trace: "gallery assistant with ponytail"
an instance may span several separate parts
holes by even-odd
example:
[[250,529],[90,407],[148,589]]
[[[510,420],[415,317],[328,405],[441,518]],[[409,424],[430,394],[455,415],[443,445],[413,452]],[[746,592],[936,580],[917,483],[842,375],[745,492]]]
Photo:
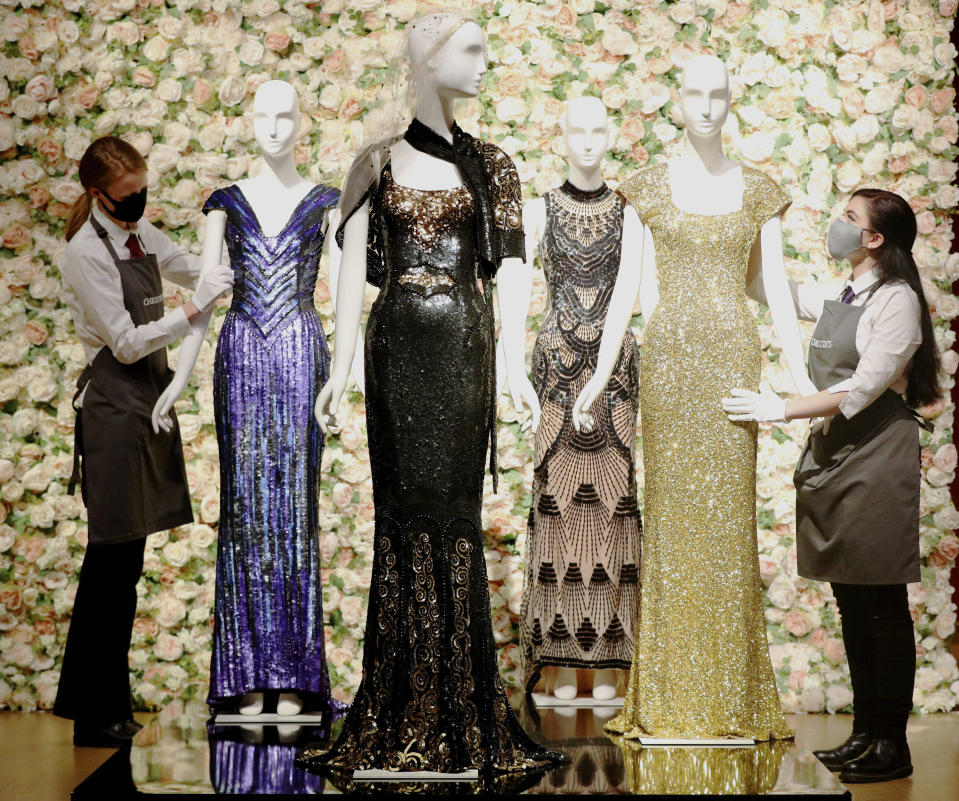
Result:
[[[192,299],[164,316],[162,277],[192,288],[200,271],[200,261],[142,218],[146,203],[147,168],[143,156],[124,140],[107,136],[92,142],[80,161],[78,177],[85,191],[73,207],[67,228],[68,243],[62,260],[63,296],[72,313],[76,333],[84,347],[88,364],[79,377],[74,403],[77,413],[71,493],[79,481],[88,516],[88,538],[61,671],[54,713],[74,720],[74,745],[115,746],[132,737],[139,727],[132,719],[128,656],[146,535],[193,521],[178,428],[154,433],[151,428],[152,407],[170,379],[165,346],[190,330],[190,322],[232,283],[229,269],[213,269],[196,288]],[[217,264],[219,252],[203,255]]]
[[911,707],[915,669],[914,637],[905,584],[920,581],[919,538],[920,443],[914,407],[934,402],[941,395],[938,379],[939,358],[927,304],[911,252],[917,231],[916,219],[907,201],[892,192],[863,188],[852,195],[843,217],[830,225],[827,247],[832,258],[849,260],[853,276],[843,285],[792,285],[793,299],[800,317],[817,321],[808,356],[809,375],[820,393],[787,401],[766,390],[759,394],[737,389],[722,402],[732,421],[776,422],[800,418],[826,418],[815,424],[795,470],[798,572],[801,576],[830,583],[839,608],[854,695],[854,718],[851,736],[837,748],[814,752],[844,783],[879,781],[903,777],[913,773],[905,729]]

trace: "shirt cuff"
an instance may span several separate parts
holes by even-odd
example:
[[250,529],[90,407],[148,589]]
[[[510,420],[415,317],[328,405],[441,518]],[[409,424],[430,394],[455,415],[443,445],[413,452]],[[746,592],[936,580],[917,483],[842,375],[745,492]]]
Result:
[[873,400],[865,396],[860,392],[850,391],[839,405],[840,413],[848,420],[870,405]]
[[826,391],[832,394],[842,392],[849,392],[852,388],[852,378],[848,378],[828,388]]

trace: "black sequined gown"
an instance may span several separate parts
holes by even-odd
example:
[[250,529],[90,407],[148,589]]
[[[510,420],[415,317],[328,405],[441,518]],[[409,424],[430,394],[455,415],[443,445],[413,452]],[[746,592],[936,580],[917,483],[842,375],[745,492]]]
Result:
[[[366,403],[375,508],[374,552],[361,683],[338,740],[327,753],[304,751],[300,761],[307,766],[344,771],[360,769],[457,772],[472,768],[490,772],[527,771],[554,764],[556,757],[535,744],[522,730],[511,710],[499,675],[492,631],[481,522],[481,502],[492,411],[494,379],[494,333],[490,294],[477,283],[474,198],[466,188],[432,191],[410,189],[394,182],[388,163],[370,202],[371,241],[378,239],[384,271],[381,290],[370,312],[366,336]],[[511,187],[516,205],[515,226],[518,230],[519,183]]]

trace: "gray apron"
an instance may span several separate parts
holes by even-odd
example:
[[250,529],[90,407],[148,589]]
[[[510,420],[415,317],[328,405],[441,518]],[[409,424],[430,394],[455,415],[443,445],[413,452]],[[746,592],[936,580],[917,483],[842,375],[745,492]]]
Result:
[[[89,542],[100,544],[140,539],[154,532],[193,522],[179,429],[171,409],[172,431],[153,433],[151,419],[153,407],[172,377],[163,347],[128,365],[118,361],[108,347],[103,347],[80,375],[73,403],[77,413],[74,448],[74,469],[68,490],[72,494],[79,480],[87,511]],[[92,217],[90,221],[112,257],[121,278],[124,305],[135,326],[158,320],[163,312],[161,279],[155,255],[120,260],[103,227]],[[86,388],[82,407],[76,408],[76,401]]]
[[[848,420],[840,413],[832,418],[827,430],[814,431],[807,441],[794,474],[797,502],[797,540],[798,574],[809,579],[864,585],[909,583],[920,580],[918,522],[919,518],[920,448],[916,418],[896,392],[888,388],[873,403]],[[857,326],[865,308],[827,300],[809,346],[808,368],[813,383],[821,391],[853,375],[860,359],[855,346]],[[870,295],[879,286],[878,282],[869,289]]]

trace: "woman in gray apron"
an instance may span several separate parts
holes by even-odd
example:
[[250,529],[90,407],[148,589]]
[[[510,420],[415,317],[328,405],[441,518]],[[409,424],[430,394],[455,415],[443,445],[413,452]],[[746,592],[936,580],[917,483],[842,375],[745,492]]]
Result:
[[825,418],[815,423],[796,469],[798,573],[803,577],[830,582],[839,608],[854,696],[853,734],[837,748],[814,752],[844,783],[880,781],[911,775],[912,769],[905,728],[912,703],[915,663],[914,637],[905,584],[920,581],[918,524],[919,518],[920,455],[917,416],[910,408],[935,401],[941,394],[938,377],[939,358],[928,308],[911,250],[917,231],[915,216],[906,201],[892,192],[863,188],[852,195],[843,218],[832,222],[827,246],[831,257],[850,261],[853,277],[843,285],[792,285],[798,316],[818,321],[809,346],[809,374],[820,393],[786,401],[765,388],[760,394],[737,390],[722,402],[732,421],[778,422],[799,418]]
[[127,654],[136,610],[136,587],[142,568],[146,535],[193,521],[179,431],[153,433],[151,422],[153,406],[172,374],[167,368],[166,345],[189,331],[191,319],[231,285],[231,273],[221,268],[197,287],[193,299],[164,317],[161,275],[187,287],[197,284],[200,262],[148,222],[139,222],[146,204],[146,163],[134,148],[118,138],[106,137],[92,143],[80,161],[79,178],[85,190],[71,212],[62,267],[64,298],[73,315],[76,333],[84,346],[89,363],[79,377],[74,403],[77,413],[71,493],[79,480],[88,515],[88,539],[65,650],[54,713],[74,720],[74,744],[111,747],[131,738],[139,727],[132,718]]

